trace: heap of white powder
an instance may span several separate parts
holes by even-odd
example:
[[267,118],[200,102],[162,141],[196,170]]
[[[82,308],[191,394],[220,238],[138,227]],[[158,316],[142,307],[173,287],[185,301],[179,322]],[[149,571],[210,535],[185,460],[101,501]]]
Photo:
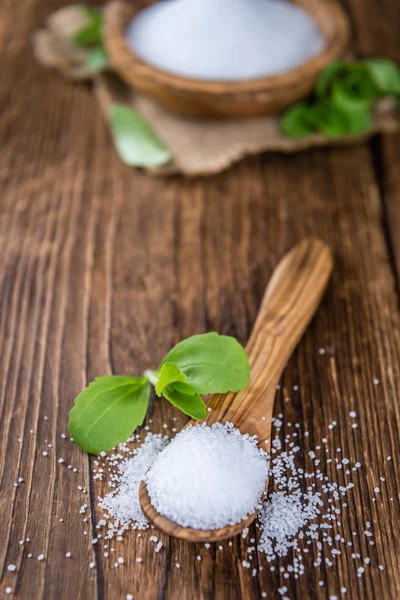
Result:
[[291,2],[282,0],[163,0],[141,11],[128,27],[126,33],[126,41],[136,54],[153,66],[184,77],[208,80],[243,80],[268,76],[289,70],[305,62],[323,49],[324,41],[312,17],[305,11]]
[[268,475],[268,461],[267,454],[257,446],[257,438],[243,435],[231,424],[222,425],[218,423],[210,427],[203,425],[191,426],[179,433],[164,451],[158,456],[145,479],[151,503],[158,512],[182,526],[204,530],[215,529],[238,523],[259,508]]

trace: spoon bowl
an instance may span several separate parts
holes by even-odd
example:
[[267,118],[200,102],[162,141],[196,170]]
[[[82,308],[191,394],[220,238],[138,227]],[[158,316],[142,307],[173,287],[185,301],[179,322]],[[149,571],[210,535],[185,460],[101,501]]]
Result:
[[[217,422],[223,423],[230,422],[243,434],[256,435],[261,448],[268,452],[270,448],[271,428],[276,387],[289,358],[317,309],[327,284],[333,265],[332,255],[328,246],[318,239],[307,239],[295,246],[280,262],[274,272],[265,293],[253,330],[246,348],[251,369],[251,381],[247,388],[237,393],[213,394],[206,405],[210,408],[204,421],[209,426]],[[250,525],[257,515],[257,510],[240,522],[220,529],[210,530],[200,530],[183,527],[158,513],[151,503],[146,484],[142,481],[139,490],[140,503],[144,514],[151,523],[168,535],[194,542],[214,542],[234,536]],[[186,426],[201,423],[192,419]]]
[[182,527],[157,512],[151,503],[146,484],[142,481],[139,488],[139,497],[141,508],[147,519],[150,523],[168,535],[187,541],[198,542],[203,543],[221,541],[237,535],[247,527],[249,528],[259,512],[256,511],[238,523],[218,529],[210,530],[199,530],[188,527]]

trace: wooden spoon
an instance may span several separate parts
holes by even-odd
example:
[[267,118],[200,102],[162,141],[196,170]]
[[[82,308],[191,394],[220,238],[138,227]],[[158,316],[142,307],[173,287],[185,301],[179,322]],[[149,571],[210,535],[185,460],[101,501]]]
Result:
[[[251,368],[251,381],[249,387],[238,393],[214,394],[206,405],[212,409],[205,418],[207,426],[217,422],[231,422],[243,433],[257,435],[259,446],[268,451],[271,434],[271,424],[276,387],[289,358],[318,307],[329,278],[333,264],[331,250],[319,239],[306,239],[294,247],[280,262],[274,272],[267,288],[250,338],[246,348]],[[145,484],[142,480],[139,491],[140,504],[148,521],[167,534],[187,541],[198,542],[218,541],[236,535],[251,524],[257,515],[256,511],[238,524],[214,530],[198,530],[181,526],[158,513],[152,505]],[[192,419],[187,425],[198,423]]]

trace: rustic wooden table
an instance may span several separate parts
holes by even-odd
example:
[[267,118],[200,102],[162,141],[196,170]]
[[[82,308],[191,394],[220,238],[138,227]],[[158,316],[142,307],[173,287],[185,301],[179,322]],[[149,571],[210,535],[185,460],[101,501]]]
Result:
[[[35,64],[28,38],[50,12],[63,4],[63,0],[4,0],[0,9],[1,78],[0,83],[0,372],[1,442],[0,597],[31,599],[124,599],[129,592],[136,599],[220,599],[278,597],[278,587],[287,584],[290,599],[360,598],[394,600],[400,597],[399,552],[399,486],[400,294],[400,137],[383,137],[359,146],[307,152],[293,157],[270,155],[249,159],[221,176],[201,180],[155,179],[123,166],[115,155],[102,117],[89,88],[66,82]],[[163,537],[164,551],[155,554],[146,531],[139,539],[134,531],[114,546],[125,556],[126,564],[118,569],[103,555],[102,542],[91,546],[97,520],[101,518],[95,502],[105,485],[91,479],[91,460],[60,434],[66,431],[68,415],[75,395],[98,374],[137,373],[152,365],[180,338],[212,329],[246,341],[270,273],[283,253],[302,237],[315,234],[327,241],[335,251],[335,271],[321,308],[287,368],[275,410],[284,414],[284,422],[298,420],[312,435],[300,439],[308,465],[308,450],[328,431],[330,444],[364,466],[353,476],[356,484],[343,518],[346,529],[359,532],[359,549],[372,560],[360,579],[349,548],[336,558],[333,568],[313,567],[313,551],[305,561],[305,575],[297,580],[284,580],[278,568],[272,574],[266,566],[255,578],[240,563],[246,557],[241,538],[210,551]],[[397,0],[347,0],[346,7],[353,23],[356,49],[361,56],[384,55],[400,60],[400,9]],[[159,431],[176,413],[162,400],[153,413],[153,428]],[[78,509],[85,500],[91,507],[91,518],[84,523]],[[375,546],[362,535],[367,520],[371,522]],[[75,474],[56,461],[60,455],[79,470]],[[358,429],[350,428],[349,411],[357,411]],[[326,428],[333,419],[339,424],[332,432]],[[16,572],[6,571],[9,564],[16,564]],[[89,494],[77,490],[78,485],[87,487]],[[322,468],[332,476],[332,464]],[[319,355],[319,347],[331,349]]]

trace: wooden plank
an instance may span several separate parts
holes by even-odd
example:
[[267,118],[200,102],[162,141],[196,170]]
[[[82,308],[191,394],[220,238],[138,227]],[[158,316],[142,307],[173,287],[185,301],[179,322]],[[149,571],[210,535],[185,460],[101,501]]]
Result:
[[352,47],[357,57],[383,57],[398,61],[400,52],[399,48],[397,31],[400,25],[400,8],[398,2],[391,0],[381,0],[378,12],[376,3],[372,0],[343,0],[352,22]]
[[[289,598],[324,599],[347,587],[346,599],[399,598],[400,584],[396,558],[399,548],[398,497],[399,477],[395,462],[385,458],[396,455],[399,436],[399,356],[400,328],[398,298],[383,229],[381,200],[369,149],[362,147],[312,152],[296,157],[267,156],[246,161],[227,173],[207,180],[153,179],[121,165],[115,155],[105,127],[88,90],[64,82],[36,66],[25,43],[11,40],[11,27],[1,27],[0,36],[5,69],[0,88],[0,148],[0,262],[1,508],[0,533],[1,596],[9,584],[16,598],[124,598],[130,592],[135,599],[260,598],[263,591],[276,598],[278,586],[287,585]],[[306,576],[288,583],[279,571],[270,572],[261,553],[257,559],[264,570],[255,577],[241,565],[248,544],[240,538],[210,549],[160,537],[165,547],[157,555],[149,539],[151,532],[129,533],[122,542],[113,541],[114,553],[106,559],[103,539],[91,545],[101,513],[96,507],[96,497],[105,493],[105,482],[89,481],[90,467],[86,456],[63,437],[74,396],[93,376],[110,373],[138,373],[156,362],[173,343],[186,336],[212,329],[247,340],[264,288],[277,261],[291,245],[306,235],[318,235],[332,245],[337,259],[334,275],[323,305],[285,373],[275,412],[284,414],[285,427],[299,420],[304,465],[312,467],[307,453],[326,435],[331,449],[342,448],[348,457],[365,465],[354,477],[356,488],[342,519],[346,536],[357,530],[355,545],[372,559],[363,579],[358,579],[350,548],[342,553],[331,570],[313,568],[313,552],[305,562]],[[55,4],[26,0],[26,11],[10,3],[2,16],[25,36]],[[184,418],[161,399],[154,404],[152,430],[161,432],[184,425]],[[369,547],[363,533],[367,519],[372,523],[376,545]],[[357,411],[359,428],[350,429],[349,410]],[[113,557],[122,555],[127,564],[115,569]],[[331,464],[322,467],[333,478],[338,477]],[[4,570],[9,563],[17,564],[16,574]],[[83,502],[94,510],[79,514]],[[326,427],[334,419],[340,425],[331,431]],[[373,501],[376,484],[383,492]],[[332,349],[321,356],[319,347]],[[25,480],[14,488],[19,475]],[[28,536],[32,542],[18,544]]]
[[[83,525],[79,516],[80,499],[76,489],[78,484],[89,485],[88,458],[76,452],[68,453],[70,444],[60,436],[65,431],[70,399],[85,383],[85,287],[86,257],[76,260],[80,237],[83,248],[89,244],[86,228],[91,206],[91,193],[87,196],[86,163],[90,158],[91,131],[99,122],[91,110],[91,95],[84,88],[78,91],[56,80],[53,88],[49,75],[34,65],[28,39],[39,18],[39,3],[31,1],[21,19],[15,4],[5,3],[2,8],[1,48],[4,57],[0,95],[2,117],[0,126],[2,143],[1,180],[1,361],[1,538],[0,562],[2,575],[1,596],[9,585],[17,598],[57,597],[63,593],[65,597],[97,597],[96,580],[89,566],[93,553],[90,537],[82,537]],[[72,311],[67,299],[67,292],[74,284],[82,299]],[[69,148],[81,127],[86,114],[87,131],[79,139],[79,150],[69,154]],[[74,562],[66,562],[61,570],[54,556],[63,556],[73,546]],[[17,573],[6,572],[5,567],[11,563],[17,566]],[[56,461],[61,455],[67,461],[64,466]],[[77,472],[67,469],[70,460]],[[24,480],[14,487],[19,477]]]
[[385,209],[384,220],[384,225],[387,231],[390,242],[391,254],[397,275],[398,286],[400,286],[400,239],[399,235],[400,227],[400,175],[398,167],[398,158],[400,154],[400,136],[387,136],[382,139],[378,140],[374,146],[375,158],[382,196],[383,196]]
[[[378,56],[388,57],[400,64],[400,47],[397,33],[400,26],[400,3],[385,0],[379,4],[379,18],[370,19],[368,15],[373,14],[376,7],[375,3],[371,0],[362,3],[355,0],[347,0],[347,6],[354,19],[354,27],[357,43],[357,53],[361,56],[371,57]],[[397,272],[398,283],[400,280],[400,241],[398,233],[400,229],[400,178],[398,168],[398,158],[400,151],[400,137],[396,135],[385,135],[374,141],[371,147],[373,155],[376,174],[385,208],[384,215],[384,225],[387,229],[390,239],[391,249]]]

